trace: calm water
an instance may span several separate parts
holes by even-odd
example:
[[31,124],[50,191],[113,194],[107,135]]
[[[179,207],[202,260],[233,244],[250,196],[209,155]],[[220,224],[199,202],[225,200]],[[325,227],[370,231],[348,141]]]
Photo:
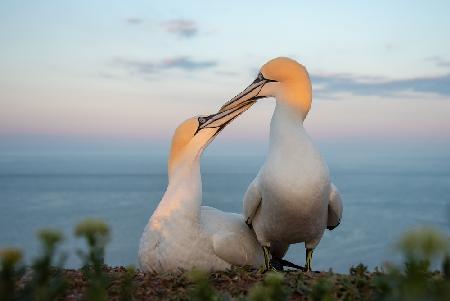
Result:
[[[107,252],[107,262],[112,265],[136,264],[138,243],[142,231],[148,219],[164,192],[167,182],[164,157],[150,156],[107,155],[0,155],[0,246],[17,246],[24,249],[29,259],[39,251],[35,235],[36,230],[45,227],[54,227],[63,230],[67,239],[63,248],[71,252],[67,264],[72,267],[80,264],[72,249],[84,246],[81,242],[73,238],[72,231],[74,225],[84,217],[99,217],[104,219],[112,226],[113,238]],[[334,181],[340,189],[344,200],[344,215],[342,224],[332,232],[326,232],[315,254],[314,267],[318,269],[345,271],[352,265],[362,262],[372,267],[380,265],[386,260],[399,261],[392,245],[403,231],[418,225],[431,225],[448,232],[448,212],[450,201],[450,156],[428,156],[374,155],[342,155],[326,156]],[[205,157],[202,165],[204,197],[204,204],[228,211],[240,212],[242,197],[264,157],[242,156]],[[287,256],[291,260],[304,264],[304,246],[299,244],[291,247]]]

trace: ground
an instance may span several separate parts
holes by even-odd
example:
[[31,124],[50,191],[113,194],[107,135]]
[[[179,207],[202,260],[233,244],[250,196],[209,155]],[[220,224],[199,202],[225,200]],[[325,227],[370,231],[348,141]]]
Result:
[[[275,280],[270,280],[270,276],[249,268],[234,268],[228,271],[205,274],[195,272],[168,274],[145,274],[139,271],[129,272],[123,267],[110,268],[106,266],[103,270],[110,280],[107,286],[108,300],[123,300],[124,292],[128,290],[130,299],[138,300],[195,300],[209,299],[208,295],[216,294],[221,298],[242,298],[255,296],[257,301],[258,289],[263,291],[259,294],[271,294],[265,288],[269,290],[280,280],[281,288],[279,294],[282,299],[276,298],[272,300],[320,300],[327,295],[333,296],[338,299],[348,298],[352,299],[369,299],[375,288],[369,283],[376,273],[369,273],[362,265],[351,270],[351,274],[346,275],[329,272],[312,272],[304,273],[300,271],[287,271],[274,276]],[[65,295],[65,300],[78,300],[82,299],[88,285],[86,279],[80,270],[65,270],[64,274],[69,281],[69,288]],[[132,280],[127,282],[127,277]]]

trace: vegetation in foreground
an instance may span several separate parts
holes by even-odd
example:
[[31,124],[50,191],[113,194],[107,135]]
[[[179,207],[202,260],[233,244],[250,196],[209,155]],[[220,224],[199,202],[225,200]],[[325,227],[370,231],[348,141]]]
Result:
[[[41,254],[28,267],[23,264],[21,251],[17,249],[4,249],[0,251],[0,301],[19,300],[170,300],[410,300],[450,300],[450,268],[449,241],[446,236],[432,229],[420,229],[407,233],[397,245],[405,258],[402,266],[387,265],[383,270],[368,271],[364,265],[360,264],[350,269],[349,274],[344,275],[331,272],[309,273],[295,271],[261,274],[250,268],[233,268],[228,271],[207,274],[197,271],[182,272],[171,274],[145,274],[130,267],[109,268],[103,264],[104,252],[110,237],[109,226],[98,220],[87,219],[75,227],[75,235],[86,241],[87,249],[76,251],[85,265],[79,270],[63,269],[66,256],[57,249],[64,239],[61,233],[50,229],[42,230],[37,234],[42,246]],[[430,271],[430,264],[437,261],[442,262],[442,271]]]

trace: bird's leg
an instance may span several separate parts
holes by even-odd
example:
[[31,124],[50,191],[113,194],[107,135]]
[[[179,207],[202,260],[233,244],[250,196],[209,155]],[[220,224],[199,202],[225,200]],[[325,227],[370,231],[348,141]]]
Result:
[[263,269],[260,270],[260,272],[264,273],[268,271],[276,271],[276,269],[272,266],[271,261],[270,247],[266,246],[263,246],[264,260],[264,265]]
[[268,270],[270,269],[270,264],[271,266],[270,260],[271,258],[270,251],[269,247],[265,246],[263,246],[264,257],[265,265],[265,269]]
[[264,267],[265,271],[266,271],[270,270],[271,266],[271,256],[269,247],[265,246],[263,246],[264,260]]
[[306,257],[305,272],[308,272],[312,271],[311,266],[313,253],[313,249],[309,248],[306,248]]

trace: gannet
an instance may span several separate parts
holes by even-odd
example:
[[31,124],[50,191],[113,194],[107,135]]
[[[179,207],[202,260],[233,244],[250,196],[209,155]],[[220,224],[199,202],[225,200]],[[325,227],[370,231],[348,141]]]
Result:
[[263,252],[254,234],[247,226],[242,215],[220,211],[212,207],[202,206],[202,183],[200,169],[200,157],[207,146],[225,126],[250,106],[250,102],[213,115],[190,118],[181,124],[176,130],[173,136],[168,166],[168,174],[169,180],[167,189],[162,199],[148,222],[141,237],[139,251],[139,260],[141,268],[145,271],[156,272],[172,272],[182,269],[188,270],[195,268],[206,271],[224,270],[233,265],[250,265],[256,267],[264,265]]
[[343,208],[340,194],[335,185],[331,183],[328,167],[303,127],[303,122],[310,110],[312,99],[312,90],[308,72],[304,66],[289,58],[281,57],[268,61],[261,69],[255,81],[239,94],[222,106],[221,111],[226,111],[245,104],[252,105],[256,100],[266,97],[275,97],[276,105],[270,124],[270,137],[269,150],[265,162],[245,194],[243,204],[244,217],[248,225],[253,228],[258,240],[263,247],[266,269],[272,269],[272,259],[283,258],[290,244],[305,242],[306,258],[305,271],[311,271],[312,254],[321,239],[325,228],[332,229],[340,224]]

